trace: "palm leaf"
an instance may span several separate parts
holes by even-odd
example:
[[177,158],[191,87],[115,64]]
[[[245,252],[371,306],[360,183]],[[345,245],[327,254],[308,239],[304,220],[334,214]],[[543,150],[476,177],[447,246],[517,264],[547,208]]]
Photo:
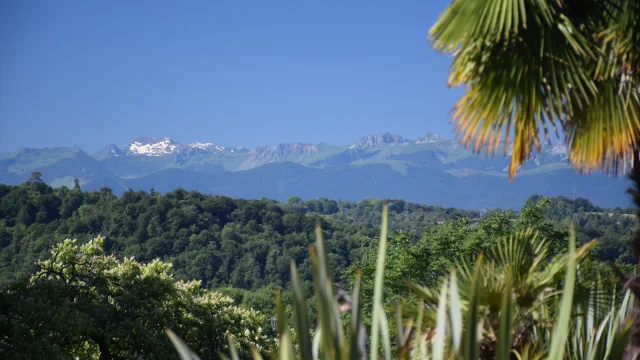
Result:
[[352,296],[351,315],[350,338],[350,346],[349,359],[354,360],[360,359],[361,357],[365,355],[363,350],[366,350],[366,339],[361,339],[361,335],[365,335],[361,329],[363,326],[361,318],[360,302],[361,290],[361,281],[362,273],[358,270],[356,277],[354,288]]
[[452,109],[452,119],[462,143],[479,153],[485,147],[487,154],[495,154],[499,144],[504,142],[504,153],[510,155],[509,176],[514,176],[520,164],[540,149],[540,137],[549,140],[549,126],[557,133],[558,124],[563,128],[570,151],[570,162],[579,170],[588,171],[596,169],[614,170],[628,163],[640,128],[639,111],[640,72],[638,68],[640,49],[640,8],[639,2],[621,0],[553,1],[496,0],[458,0],[450,3],[430,30],[429,35],[433,48],[455,55],[450,69],[449,86],[464,86],[465,92]]
[[573,297],[576,279],[576,261],[575,234],[572,223],[569,238],[569,248],[567,269],[563,291],[562,300],[558,315],[558,319],[553,331],[549,359],[554,360],[560,360],[564,357],[565,346],[569,333],[569,329],[571,317],[573,301]]
[[177,336],[173,331],[169,329],[165,329],[165,332],[176,349],[179,355],[182,360],[200,360],[200,358],[194,353],[191,350],[184,342],[184,341]]
[[511,359],[512,341],[512,323],[514,316],[514,307],[512,295],[511,281],[508,281],[507,284],[502,301],[502,306],[500,318],[500,324],[498,340],[498,353],[497,360],[507,360]]
[[440,293],[440,297],[437,309],[437,317],[435,329],[435,338],[432,344],[432,348],[433,360],[443,360],[445,351],[447,331],[447,286],[448,286],[446,278],[442,284],[442,288]]
[[296,331],[298,338],[298,345],[301,360],[312,360],[311,347],[312,341],[308,330],[311,329],[308,316],[307,303],[304,297],[304,291],[301,280],[293,260],[290,260],[290,269],[292,280],[293,299],[294,311],[294,316],[296,323]]
[[449,291],[450,295],[450,311],[451,331],[453,352],[458,353],[460,352],[461,341],[463,328],[462,321],[462,312],[459,293],[458,290],[458,285],[455,271],[452,270],[450,274],[450,287]]
[[474,275],[471,284],[472,287],[469,299],[469,309],[467,315],[466,328],[466,332],[464,340],[463,354],[466,359],[477,359],[479,355],[479,342],[480,314],[479,308],[480,306],[481,280],[482,264],[483,256],[479,255],[475,265]]
[[376,265],[376,270],[374,290],[371,336],[371,359],[378,359],[379,343],[381,329],[382,325],[381,322],[386,320],[386,316],[383,309],[382,296],[383,287],[387,244],[387,219],[388,215],[387,204],[383,202],[382,217],[382,223],[379,247],[378,248],[378,255]]

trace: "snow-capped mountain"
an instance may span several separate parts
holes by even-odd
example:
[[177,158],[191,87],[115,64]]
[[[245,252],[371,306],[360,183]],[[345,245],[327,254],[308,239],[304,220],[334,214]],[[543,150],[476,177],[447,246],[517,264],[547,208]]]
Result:
[[156,156],[161,156],[171,154],[175,152],[180,148],[180,144],[168,137],[163,139],[143,137],[138,137],[128,145],[128,154],[133,155]]
[[204,142],[192,142],[185,146],[186,148],[191,149],[197,149],[209,151],[230,152],[235,152],[236,149],[234,148],[227,147],[214,144],[215,143],[208,142],[202,143]]
[[[73,186],[73,178],[79,178],[84,189],[99,189],[104,185],[123,192],[125,188],[168,191],[180,187],[240,197],[271,196],[282,198],[292,195],[307,197],[329,196],[355,200],[363,196],[399,196],[410,200],[453,205],[464,207],[471,203],[484,207],[520,206],[526,197],[533,193],[553,196],[572,194],[575,187],[587,197],[591,189],[614,188],[613,180],[603,175],[595,178],[576,175],[568,163],[566,146],[561,143],[545,144],[519,169],[508,196],[502,195],[507,187],[506,172],[510,159],[499,151],[494,158],[476,155],[453,139],[445,139],[434,133],[426,133],[415,140],[409,140],[397,134],[384,133],[361,137],[347,145],[314,144],[297,142],[253,148],[229,147],[206,140],[182,144],[170,138],[137,137],[124,146],[108,145],[90,157],[77,147],[45,149],[21,149],[13,153],[0,155],[0,183],[20,184],[34,171],[42,172],[47,182],[56,185]],[[619,201],[608,200],[615,192],[601,196],[602,202],[617,206]],[[474,194],[494,194],[478,197]],[[565,187],[559,190],[559,182]]]
[[[467,161],[458,161],[472,155],[470,150],[460,146],[456,140],[448,140],[435,133],[428,132],[413,140],[407,139],[400,135],[387,132],[386,133],[363,136],[348,146],[334,146],[323,143],[317,145],[298,142],[256,147],[255,149],[226,147],[212,142],[201,141],[182,144],[170,138],[137,137],[126,146],[109,145],[92,155],[98,161],[109,160],[108,167],[116,172],[119,176],[136,177],[170,167],[201,169],[204,164],[209,168],[214,165],[228,171],[247,170],[266,164],[284,162],[296,162],[307,166],[348,165],[355,162],[363,164],[382,162],[403,168],[408,164],[424,164],[432,161],[431,155],[436,154],[439,161],[480,170],[494,170],[500,168],[503,174],[509,161],[500,154],[490,160],[478,162],[471,158]],[[524,170],[550,163],[567,161],[567,147],[562,142],[552,145],[544,145],[539,153],[533,154],[530,163],[525,165]],[[149,158],[137,167],[135,157]],[[506,155],[511,155],[510,147]],[[490,168],[482,169],[490,164]],[[120,163],[127,165],[123,168]]]
[[194,142],[184,145],[168,137],[162,138],[155,138],[142,136],[136,138],[128,144],[123,146],[118,146],[111,144],[91,155],[98,160],[102,160],[113,157],[134,156],[139,156],[160,157],[172,155],[192,155],[201,151],[206,153],[217,152],[224,152],[233,153],[237,151],[244,152],[241,149],[222,146],[209,142]]
[[188,146],[192,148],[196,148],[204,150],[211,148],[215,146],[214,144],[209,142],[205,143],[197,142],[192,142],[194,143],[190,143]]

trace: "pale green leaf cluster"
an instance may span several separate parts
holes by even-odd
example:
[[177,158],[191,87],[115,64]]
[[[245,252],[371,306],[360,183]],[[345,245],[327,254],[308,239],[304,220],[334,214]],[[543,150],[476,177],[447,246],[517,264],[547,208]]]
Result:
[[[229,297],[202,288],[199,281],[181,281],[173,278],[171,264],[156,260],[143,265],[132,258],[119,259],[104,253],[102,236],[81,245],[69,239],[53,247],[50,258],[37,263],[39,270],[30,280],[26,288],[16,290],[15,294],[21,298],[7,310],[10,322],[24,322],[30,332],[20,333],[22,324],[13,324],[16,330],[10,339],[1,339],[10,343],[9,349],[30,358],[139,358],[170,359],[175,357],[175,353],[164,332],[165,328],[174,329],[194,351],[206,358],[217,357],[218,353],[228,351],[227,336],[233,336],[240,351],[249,354],[252,347],[264,351],[273,347],[273,343],[261,329],[266,324],[264,316],[255,311],[237,307]],[[35,337],[44,338],[43,353],[29,347]],[[10,300],[14,292],[9,290],[2,294]],[[51,352],[59,347],[59,354]]]

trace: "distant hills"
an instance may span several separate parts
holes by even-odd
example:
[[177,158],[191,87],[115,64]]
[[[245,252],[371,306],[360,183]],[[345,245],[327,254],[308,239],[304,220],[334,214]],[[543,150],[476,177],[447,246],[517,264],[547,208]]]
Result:
[[118,194],[128,188],[166,192],[179,187],[211,193],[247,198],[268,197],[283,201],[294,194],[303,198],[322,197],[349,200],[360,200],[366,197],[397,197],[411,201],[470,209],[493,208],[517,208],[532,194],[588,198],[596,204],[609,207],[631,205],[625,189],[630,185],[626,179],[615,179],[602,174],[578,175],[568,166],[566,145],[561,144],[547,145],[519,170],[515,181],[508,182],[506,170],[510,158],[504,156],[486,157],[472,154],[455,140],[443,138],[436,134],[427,133],[413,140],[391,133],[364,136],[347,145],[288,143],[251,149],[227,147],[208,142],[179,143],[170,138],[139,137],[122,146],[111,144],[90,155],[78,147],[37,149],[21,148],[13,153],[0,153],[0,182],[14,184],[24,182],[33,171],[40,171],[45,181],[55,186],[72,186],[74,178],[78,178],[83,188],[89,190],[108,186]]

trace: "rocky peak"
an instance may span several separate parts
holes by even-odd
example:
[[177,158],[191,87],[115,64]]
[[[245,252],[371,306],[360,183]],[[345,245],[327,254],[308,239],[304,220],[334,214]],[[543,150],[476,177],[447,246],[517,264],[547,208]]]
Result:
[[87,155],[84,151],[76,145],[69,147],[37,148],[32,148],[22,147],[13,153],[8,156],[13,158],[28,157],[36,157],[40,156],[45,157],[52,157],[71,158],[80,155]]
[[313,144],[297,143],[287,143],[283,144],[279,144],[274,146],[266,146],[257,148],[251,151],[252,155],[260,157],[285,158],[290,156],[311,155],[317,154],[319,151],[317,147]]
[[248,153],[245,161],[240,165],[239,169],[244,170],[265,164],[286,161],[294,161],[300,157],[318,154],[319,150],[316,145],[303,143],[287,143],[278,145],[257,147]]
[[124,151],[119,147],[114,144],[109,144],[102,149],[92,154],[92,157],[99,161],[102,160],[113,157],[121,157],[126,155],[125,151]]
[[442,139],[439,135],[431,132],[427,132],[418,138],[416,141],[417,144],[428,143],[433,143],[438,141]]
[[287,155],[312,155],[318,153],[318,149],[315,145],[311,144],[299,143],[291,143],[287,144],[280,144],[275,146],[275,151],[280,154]]
[[400,135],[387,132],[386,133],[373,135],[364,136],[357,139],[349,148],[352,149],[356,148],[363,149],[374,147],[389,146],[400,144],[406,144],[410,143]]

